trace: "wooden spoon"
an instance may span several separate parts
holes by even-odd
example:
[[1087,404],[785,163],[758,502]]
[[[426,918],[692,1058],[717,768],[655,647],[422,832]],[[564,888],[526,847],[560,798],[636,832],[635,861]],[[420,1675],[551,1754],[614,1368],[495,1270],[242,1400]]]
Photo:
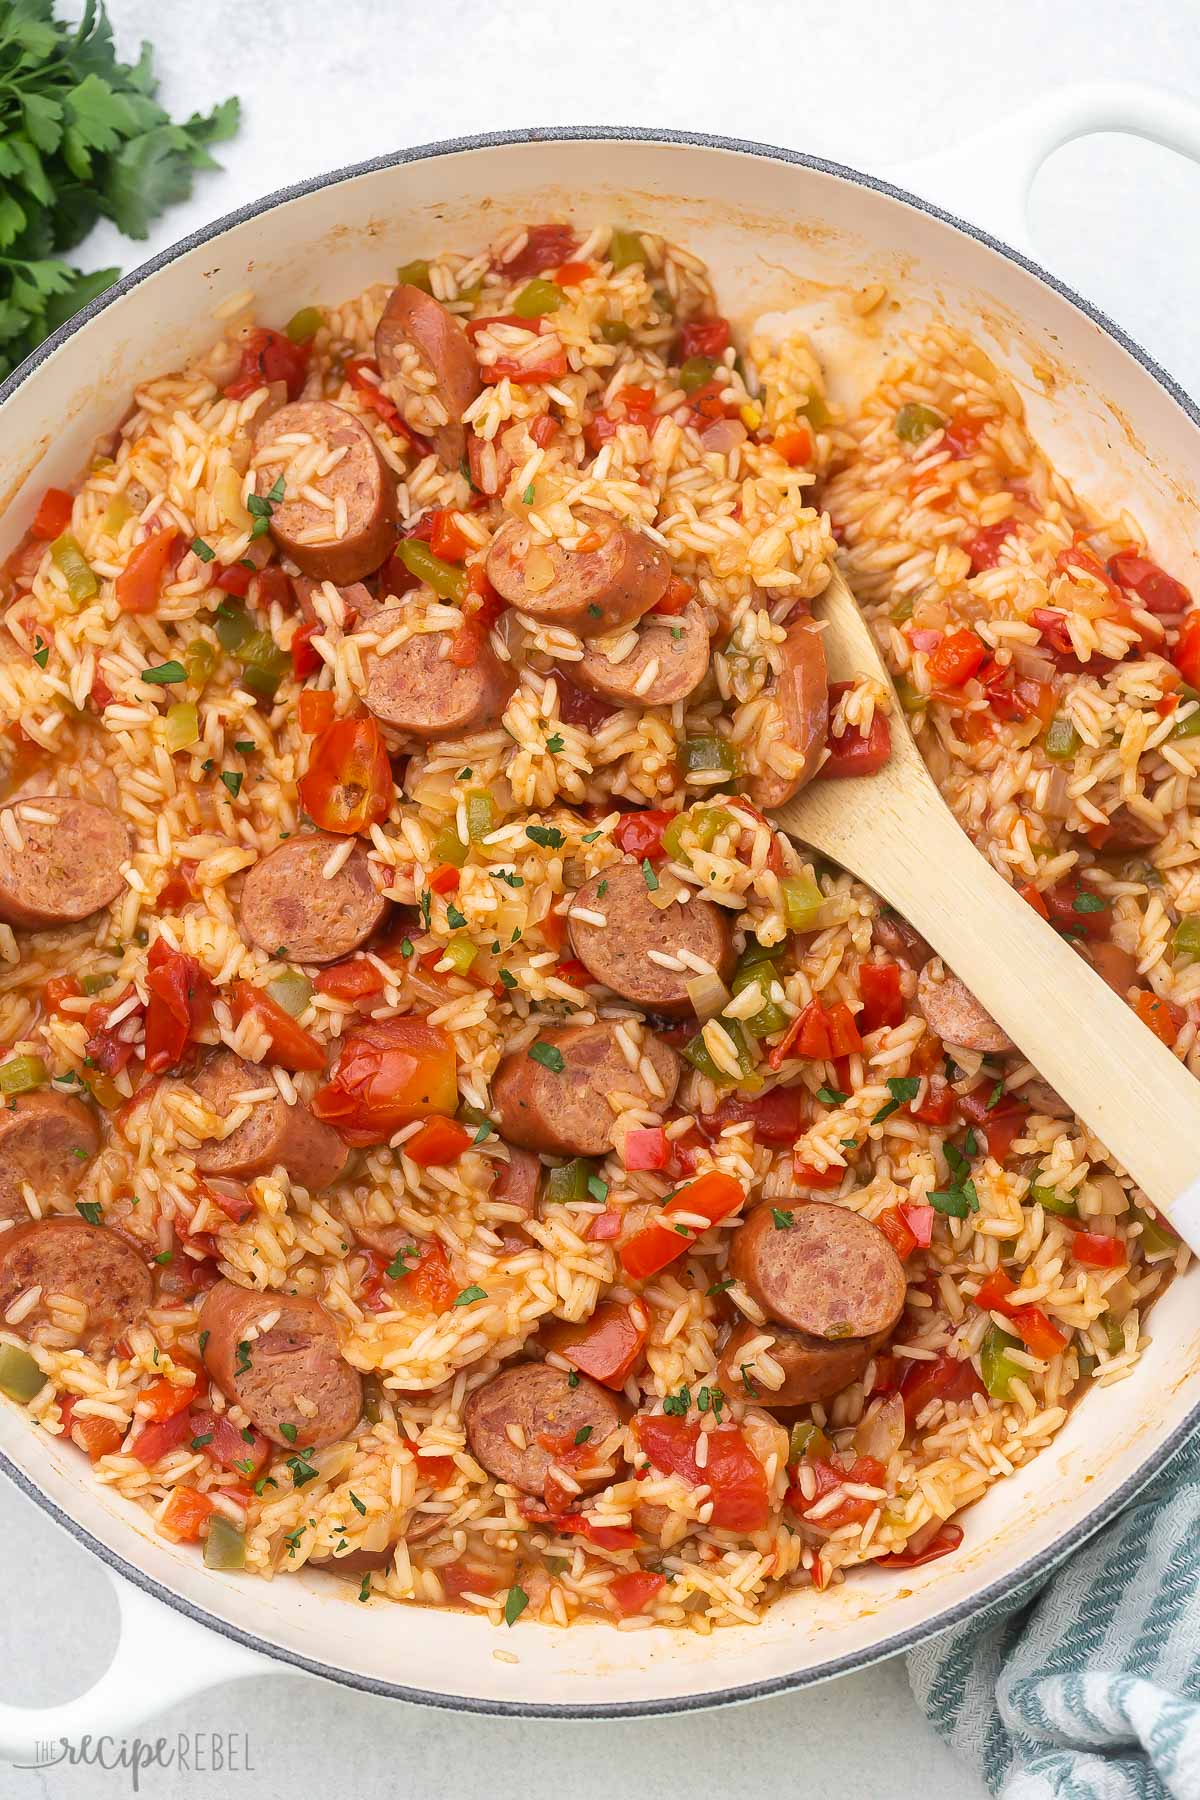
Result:
[[[1132,1177],[1190,1247],[1200,1253],[1200,1083],[1091,967],[995,870],[956,821],[925,766],[897,701],[890,716],[892,750],[889,762],[872,776],[813,782],[772,815],[779,827],[864,880],[916,928]],[[816,607],[827,623],[823,638],[832,681],[866,674],[891,683],[877,646],[843,577],[836,571]]]

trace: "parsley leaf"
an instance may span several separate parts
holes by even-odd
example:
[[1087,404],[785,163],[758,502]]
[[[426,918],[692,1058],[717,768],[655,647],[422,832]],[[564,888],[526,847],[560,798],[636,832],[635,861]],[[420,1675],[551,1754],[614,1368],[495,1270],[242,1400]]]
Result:
[[529,1047],[528,1056],[555,1074],[562,1074],[565,1065],[562,1053],[556,1046],[538,1040]]
[[822,1086],[817,1092],[816,1098],[826,1105],[841,1105],[847,1098],[847,1094],[841,1091]]
[[529,1604],[528,1596],[524,1589],[517,1585],[513,1585],[507,1592],[504,1607],[504,1618],[506,1625],[510,1627],[514,1625]]
[[682,1385],[677,1392],[666,1396],[663,1402],[663,1410],[665,1414],[676,1416],[685,1416],[690,1408],[691,1404],[691,1395],[687,1385]]
[[886,1084],[892,1097],[872,1118],[872,1124],[881,1122],[897,1111],[901,1105],[914,1099],[919,1089],[920,1081],[916,1077],[889,1078]]
[[452,1303],[455,1308],[467,1305],[487,1297],[486,1292],[482,1287],[473,1284],[460,1292]]
[[794,1215],[792,1211],[772,1207],[772,1214],[774,1230],[785,1230],[791,1228],[794,1223]]
[[556,849],[562,847],[566,840],[563,832],[557,828],[534,825],[528,825],[526,829],[526,836],[534,843],[541,847]]

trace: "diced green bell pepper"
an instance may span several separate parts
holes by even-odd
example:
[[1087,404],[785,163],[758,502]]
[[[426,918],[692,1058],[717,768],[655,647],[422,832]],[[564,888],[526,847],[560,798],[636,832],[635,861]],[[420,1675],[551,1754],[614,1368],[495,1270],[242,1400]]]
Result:
[[[684,1047],[682,1054],[698,1072],[718,1086],[747,1085],[746,1079],[755,1073],[755,1057],[740,1022],[721,1018],[717,1023],[729,1039],[736,1055],[740,1075],[736,1078],[716,1065],[700,1032]],[[753,1085],[762,1085],[760,1080]]]
[[686,774],[690,775],[720,771],[729,780],[735,779],[740,771],[736,750],[726,739],[716,736],[687,739],[683,746],[683,766]]
[[69,597],[74,605],[79,606],[99,593],[99,581],[84,555],[80,545],[73,535],[65,533],[51,543],[51,559],[66,580]]
[[46,1064],[39,1055],[23,1054],[12,1057],[0,1065],[0,1093],[11,1096],[27,1093],[47,1084],[49,1078]]
[[1173,948],[1178,955],[1200,956],[1200,915],[1191,915],[1180,920],[1173,934],[1172,941]]
[[465,865],[469,852],[469,846],[462,842],[454,826],[446,826],[434,839],[433,852],[436,863],[447,864],[460,869]]
[[1056,1188],[1036,1180],[1030,1186],[1030,1199],[1042,1206],[1045,1211],[1061,1216],[1078,1217],[1078,1208],[1076,1202],[1069,1198],[1060,1196]]
[[397,285],[410,285],[418,288],[428,294],[432,294],[432,287],[428,259],[419,258],[413,260],[398,268],[396,277]]
[[35,1397],[46,1383],[47,1378],[31,1354],[13,1345],[3,1344],[0,1348],[0,1390],[10,1398],[21,1403],[26,1403]]
[[613,347],[630,341],[631,329],[628,323],[622,319],[606,319],[600,322],[599,331],[602,340]]
[[[1134,1206],[1131,1210],[1134,1218],[1142,1227],[1140,1238],[1143,1251],[1155,1256],[1166,1253],[1174,1254],[1178,1248],[1179,1239],[1162,1221],[1153,1217],[1144,1209]],[[4,1069],[0,1068],[0,1078]]]
[[403,565],[416,579],[429,587],[439,598],[461,602],[466,594],[467,575],[465,569],[453,565],[434,555],[428,544],[417,538],[406,538],[399,541],[395,553]]
[[900,407],[895,417],[894,426],[895,433],[901,440],[917,445],[945,424],[943,416],[934,409],[921,403],[908,402]]
[[1057,762],[1068,762],[1077,755],[1081,747],[1081,738],[1070,721],[1061,717],[1054,717],[1047,726],[1042,737],[1043,748],[1047,757]]
[[541,278],[534,278],[520,291],[513,301],[513,313],[521,319],[534,319],[556,312],[565,303],[567,296],[554,282]]
[[473,790],[466,795],[466,808],[468,835],[471,843],[481,843],[494,829],[495,804],[491,794],[482,790]]
[[609,260],[615,273],[634,264],[646,264],[647,256],[640,234],[630,230],[617,228],[612,231],[609,248]]
[[1011,1383],[1014,1378],[1027,1378],[1028,1372],[1022,1365],[1012,1360],[1009,1351],[1020,1349],[1019,1341],[992,1324],[985,1337],[981,1349],[981,1371],[984,1384],[991,1397],[1003,1400],[1011,1399]]
[[586,1201],[588,1197],[588,1181],[595,1175],[596,1165],[591,1159],[579,1157],[548,1171],[544,1191],[544,1200],[551,1204],[567,1204]]
[[711,356],[695,355],[687,359],[681,366],[679,376],[679,384],[685,393],[692,393],[709,381],[712,377],[716,367],[716,362]]
[[293,344],[302,344],[311,341],[323,324],[323,315],[320,309],[314,306],[308,306],[298,310],[292,317],[285,328],[286,335]]
[[209,1519],[203,1550],[203,1561],[206,1567],[221,1570],[234,1570],[245,1568],[245,1533],[222,1514],[213,1513]]
[[824,902],[824,898],[814,876],[805,874],[796,876],[785,876],[780,879],[780,887],[783,900],[785,918],[790,930],[803,931],[811,928]]
[[289,967],[283,970],[267,984],[267,993],[285,1012],[294,1017],[301,1015],[309,1004],[313,990],[312,983],[300,970]]

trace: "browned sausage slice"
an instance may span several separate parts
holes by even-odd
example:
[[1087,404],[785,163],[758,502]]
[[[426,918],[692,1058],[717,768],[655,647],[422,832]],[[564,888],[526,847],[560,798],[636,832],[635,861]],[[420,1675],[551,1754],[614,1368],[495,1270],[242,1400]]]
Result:
[[1142,987],[1137,968],[1137,959],[1128,951],[1109,941],[1091,943],[1087,948],[1086,955],[1102,979],[1124,1000],[1129,1001],[1130,989]]
[[[297,963],[318,964],[336,961],[359,947],[383,920],[389,906],[374,884],[366,848],[356,841],[346,859],[339,858],[347,839],[321,832],[301,834],[284,841],[251,868],[244,881],[239,905],[241,927],[251,943],[271,956],[282,955]],[[324,870],[335,855],[341,865],[329,876]]]
[[482,383],[476,356],[461,326],[438,301],[417,287],[402,283],[392,291],[375,334],[376,358],[382,379],[388,383],[401,374],[401,350],[410,345],[436,381],[436,394],[447,414],[447,421],[429,434],[441,462],[456,471],[465,454],[466,437],[461,417],[481,391]]
[[314,1298],[245,1289],[225,1279],[208,1291],[198,1322],[204,1337],[203,1360],[212,1379],[230,1401],[240,1405],[257,1428],[275,1444],[315,1448],[335,1442],[353,1432],[362,1412],[361,1375],[341,1357],[333,1316]]
[[[681,949],[710,964],[724,981],[731,975],[735,961],[730,914],[712,902],[698,896],[682,904],[677,898],[660,910],[654,906],[640,865],[625,861],[600,871],[575,892],[569,916],[569,934],[573,952],[597,981],[644,1009],[671,1017],[682,1016],[693,1010],[686,986],[699,972],[678,956]],[[652,959],[651,952],[670,957],[681,966],[672,968]]]
[[591,1492],[612,1480],[611,1465],[602,1458],[606,1442],[623,1424],[622,1410],[614,1395],[589,1378],[578,1375],[574,1387],[569,1373],[541,1363],[527,1363],[503,1370],[471,1395],[465,1409],[466,1435],[472,1455],[494,1478],[540,1498],[546,1478],[565,1448],[573,1447],[581,1430],[589,1434],[583,1441],[595,1449],[595,1469],[566,1460],[561,1466],[583,1492]]
[[769,761],[747,779],[747,795],[761,811],[781,806],[816,775],[828,734],[828,676],[821,632],[812,617],[803,614],[789,625],[784,643],[773,647],[780,660],[768,691],[773,694],[779,713],[778,740],[768,736],[766,752]]
[[143,1314],[151,1302],[153,1286],[150,1270],[134,1247],[114,1232],[76,1219],[56,1218],[18,1225],[0,1234],[0,1317],[4,1316],[22,1295],[35,1288],[42,1290],[39,1303],[11,1328],[26,1336],[46,1318],[46,1298],[59,1293],[85,1305],[88,1322],[79,1335],[89,1355],[104,1358],[126,1329]]
[[[383,722],[427,742],[486,728],[500,717],[516,685],[513,668],[499,659],[486,638],[478,643],[474,662],[460,666],[450,659],[451,632],[417,632],[381,654],[367,649],[363,659],[367,682],[364,697],[368,709]],[[397,608],[375,615],[370,630],[382,643],[405,620],[404,608]]]
[[580,687],[622,705],[669,706],[683,700],[701,684],[709,666],[709,637],[703,609],[693,601],[679,615],[648,615],[638,629],[636,646],[618,662],[612,662],[594,643],[588,646],[581,661],[572,665],[571,674]]
[[[728,1396],[752,1400],[769,1409],[804,1405],[836,1394],[861,1376],[875,1350],[886,1340],[887,1332],[865,1338],[825,1339],[772,1322],[763,1328],[746,1321],[735,1328],[721,1354],[717,1370],[722,1389]],[[756,1371],[754,1356],[746,1348],[769,1334],[774,1341],[764,1347],[765,1354],[779,1364],[784,1376],[782,1386],[772,1389]]]
[[122,866],[131,857],[131,836],[123,821],[106,806],[68,797],[47,796],[17,801],[0,812],[0,919],[17,928],[52,928],[80,921],[111,903],[123,889]]
[[915,929],[898,914],[889,912],[880,914],[874,921],[872,927],[872,940],[891,955],[919,972],[934,954],[931,947]]
[[984,1008],[960,979],[947,969],[939,979],[931,962],[923,968],[918,979],[917,1003],[927,1022],[937,1036],[953,1045],[986,1053],[999,1053],[1013,1049],[1013,1041]]
[[669,1107],[679,1081],[681,1063],[673,1050],[649,1031],[642,1032],[642,1051],[663,1091],[658,1095],[627,1062],[611,1021],[585,1026],[546,1027],[530,1047],[507,1053],[492,1076],[491,1093],[503,1136],[523,1147],[552,1154],[598,1156],[611,1149],[615,1115],[608,1096],[622,1093],[659,1112]]
[[0,1220],[26,1221],[30,1216],[21,1192],[24,1183],[31,1183],[40,1199],[53,1192],[74,1193],[100,1145],[100,1129],[94,1112],[78,1098],[45,1089],[14,1097],[0,1113]]
[[513,1146],[508,1146],[508,1162],[496,1163],[496,1174],[490,1194],[491,1200],[518,1210],[521,1216],[519,1220],[496,1222],[495,1228],[501,1237],[505,1250],[510,1253],[528,1248],[530,1240],[523,1232],[524,1221],[538,1217],[538,1199],[541,1182],[542,1166],[538,1157],[530,1152]]
[[[264,499],[282,481],[282,498],[271,503],[270,530],[275,542],[309,577],[345,586],[376,570],[391,551],[396,535],[394,482],[365,426],[348,411],[325,400],[292,402],[270,415],[254,433],[256,456],[278,451],[256,469],[256,492]],[[306,487],[326,497],[333,509],[316,504],[302,493]]]
[[513,519],[500,530],[487,553],[487,574],[502,597],[528,615],[544,622],[563,626],[585,637],[609,635],[651,610],[665,591],[671,574],[667,554],[642,533],[593,508],[579,510],[580,539],[575,549],[537,539],[524,519]]
[[848,1209],[827,1203],[811,1202],[794,1206],[791,1225],[778,1226],[781,1214],[768,1203],[751,1210],[733,1237],[729,1254],[729,1270],[770,1318],[820,1338],[840,1340],[891,1331],[905,1303],[906,1283],[903,1267],[890,1242],[877,1227]]
[[335,1552],[327,1556],[309,1558],[310,1565],[332,1574],[350,1577],[388,1569],[394,1563],[395,1547],[393,1543],[378,1550],[353,1548],[339,1554]]
[[[336,589],[345,610],[344,630],[352,630],[385,609],[386,601],[376,597],[362,581],[357,581]],[[308,576],[299,576],[293,583],[299,610],[306,623],[323,623],[313,600],[314,591],[323,585]]]
[[347,1152],[335,1130],[316,1119],[301,1100],[289,1107],[275,1088],[268,1065],[254,1065],[223,1049],[208,1059],[190,1085],[208,1108],[224,1120],[234,1111],[239,1093],[273,1090],[269,1097],[253,1102],[250,1116],[225,1137],[204,1140],[195,1153],[195,1167],[203,1174],[252,1178],[282,1164],[294,1183],[316,1192],[333,1183],[345,1164]]

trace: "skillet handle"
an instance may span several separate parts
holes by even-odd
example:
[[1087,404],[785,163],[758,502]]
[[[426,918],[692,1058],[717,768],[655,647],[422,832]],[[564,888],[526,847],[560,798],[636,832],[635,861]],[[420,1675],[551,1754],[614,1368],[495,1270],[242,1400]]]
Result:
[[1033,257],[1036,253],[1028,228],[1027,205],[1033,182],[1045,159],[1068,142],[1106,131],[1143,137],[1200,163],[1200,110],[1170,90],[1139,83],[1105,80],[1074,84],[1039,96],[1035,101],[957,145],[885,170],[885,178],[960,217],[979,223],[1010,246]]
[[[120,1610],[120,1634],[112,1662],[89,1690],[67,1701],[46,1707],[0,1704],[0,1759],[23,1767],[48,1768],[67,1759],[68,1748],[77,1747],[83,1738],[117,1740],[133,1736],[141,1725],[172,1704],[227,1681],[275,1671],[279,1665],[203,1627],[109,1571]],[[136,1743],[127,1752],[136,1756]]]

